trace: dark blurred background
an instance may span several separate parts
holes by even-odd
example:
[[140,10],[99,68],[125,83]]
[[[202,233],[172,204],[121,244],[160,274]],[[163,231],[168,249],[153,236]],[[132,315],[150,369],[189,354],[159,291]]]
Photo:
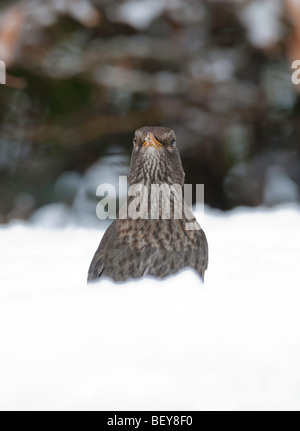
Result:
[[205,183],[205,203],[212,207],[227,210],[239,206],[275,205],[286,202],[298,202],[300,179],[299,146],[300,119],[299,87],[292,83],[292,61],[300,58],[300,1],[286,0],[195,1],[191,0],[56,0],[44,1],[36,0],[0,2],[0,59],[6,63],[6,85],[0,85],[0,224],[14,219],[43,218],[84,220],[88,223],[95,221],[96,188],[99,183],[118,183],[118,175],[127,175],[134,129],[147,125],[163,125],[174,129],[186,174],[186,183]]

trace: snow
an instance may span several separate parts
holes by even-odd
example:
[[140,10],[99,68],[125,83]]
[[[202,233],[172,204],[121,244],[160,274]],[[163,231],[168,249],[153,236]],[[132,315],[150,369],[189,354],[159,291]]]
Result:
[[248,36],[253,45],[259,48],[266,48],[275,43],[280,39],[282,31],[282,25],[280,21],[280,17],[282,12],[283,4],[280,0],[255,0],[244,6],[241,11],[240,17],[248,32]]
[[[156,18],[162,13],[166,6],[164,3],[157,0],[131,0],[121,4],[114,12],[117,18],[135,27],[140,30],[146,29],[152,22]],[[110,17],[113,18],[113,15]]]
[[275,205],[279,203],[288,202],[299,202],[299,192],[297,183],[290,178],[284,171],[280,166],[273,165],[267,169],[266,174],[266,178],[263,196],[264,203],[271,205]]
[[226,213],[206,209],[204,226],[210,247],[210,260],[204,286],[190,269],[163,281],[147,278],[118,285],[106,280],[91,286],[86,286],[86,275],[89,264],[103,231],[83,228],[47,229],[41,226],[17,222],[0,228],[0,409],[19,410],[63,410],[234,410],[300,410],[300,345],[299,280],[300,208],[294,205],[280,207],[252,209],[242,208]]

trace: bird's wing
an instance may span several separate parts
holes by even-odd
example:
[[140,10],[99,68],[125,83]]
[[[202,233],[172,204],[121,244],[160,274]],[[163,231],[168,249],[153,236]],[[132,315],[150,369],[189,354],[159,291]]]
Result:
[[208,253],[209,255],[208,248],[208,243],[204,231],[201,229],[199,233],[200,241],[199,249],[200,253],[197,268],[198,271],[204,280],[204,273],[208,266]]
[[104,234],[101,240],[98,248],[93,258],[89,268],[88,275],[88,281],[92,281],[98,279],[104,271],[105,267],[103,260],[103,257],[105,254],[109,244],[113,238],[114,234],[114,225],[116,222],[116,220],[113,221]]
[[191,210],[184,201],[185,214],[186,218],[186,227],[189,226],[189,229],[183,229],[183,231],[188,238],[191,245],[191,266],[195,268],[199,272],[200,276],[204,279],[204,273],[207,268],[208,264],[208,244],[207,239],[205,233],[199,224]]

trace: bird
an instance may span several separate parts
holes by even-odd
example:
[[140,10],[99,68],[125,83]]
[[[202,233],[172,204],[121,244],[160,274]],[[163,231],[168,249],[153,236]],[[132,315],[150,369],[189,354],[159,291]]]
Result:
[[[176,136],[174,131],[166,127],[146,126],[138,129],[134,132],[129,179],[129,190],[135,188],[141,192],[128,194],[127,200],[120,210],[117,218],[113,221],[104,234],[90,265],[88,273],[88,282],[96,281],[100,278],[109,278],[117,282],[149,276],[162,279],[185,268],[193,268],[203,282],[208,263],[208,245],[205,233],[196,220],[192,212],[185,203],[182,194],[185,175],[176,142]],[[153,187],[161,187],[162,194],[154,196]],[[187,229],[187,223],[194,222],[194,229]],[[165,194],[169,199],[162,199],[165,189]],[[168,189],[172,189],[172,193],[168,193]]]

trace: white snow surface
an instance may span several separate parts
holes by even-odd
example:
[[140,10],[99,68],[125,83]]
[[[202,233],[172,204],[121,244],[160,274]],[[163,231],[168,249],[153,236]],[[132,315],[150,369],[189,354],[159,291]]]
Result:
[[293,205],[273,209],[237,209],[227,214],[206,209],[204,226],[210,247],[210,261],[204,285],[190,269],[162,281],[147,278],[118,285],[106,280],[86,286],[86,273],[103,231],[78,228],[47,230],[27,224],[15,223],[0,228],[0,410],[280,410],[300,410],[300,282],[299,278],[300,208]]

